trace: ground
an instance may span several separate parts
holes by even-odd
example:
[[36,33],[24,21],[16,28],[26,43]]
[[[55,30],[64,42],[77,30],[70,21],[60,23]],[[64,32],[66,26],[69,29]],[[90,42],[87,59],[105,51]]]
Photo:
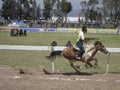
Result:
[[24,68],[16,68],[4,67],[0,67],[0,90],[120,90],[120,74],[114,74],[110,73],[106,74],[105,73],[101,74],[88,74],[82,73],[79,75],[75,73],[69,73],[55,74],[49,75],[45,74],[42,70],[38,69]]

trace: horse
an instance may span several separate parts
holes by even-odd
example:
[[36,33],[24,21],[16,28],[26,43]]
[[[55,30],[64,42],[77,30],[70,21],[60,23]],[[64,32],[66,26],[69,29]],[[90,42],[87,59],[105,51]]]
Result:
[[107,49],[105,47],[101,42],[102,41],[97,41],[93,44],[95,45],[87,45],[85,49],[85,53],[83,54],[81,59],[80,60],[76,59],[76,53],[79,51],[73,47],[67,47],[63,50],[52,51],[49,56],[46,56],[46,58],[51,59],[53,62],[55,60],[56,56],[62,56],[67,59],[70,63],[70,65],[76,72],[80,72],[80,70],[81,70],[79,66],[75,66],[74,63],[76,61],[80,61],[84,63],[85,63],[85,67],[88,68],[88,66],[92,68],[93,66],[90,62],[93,60],[95,60],[94,66],[95,68],[98,64],[98,62],[96,58],[93,57],[97,54],[98,50],[99,51],[106,54],[108,53]]

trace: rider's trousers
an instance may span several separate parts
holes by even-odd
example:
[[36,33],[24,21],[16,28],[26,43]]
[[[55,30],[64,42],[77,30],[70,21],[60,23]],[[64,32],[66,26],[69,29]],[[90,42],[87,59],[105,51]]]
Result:
[[84,52],[83,42],[79,41],[76,43],[76,44],[80,50],[79,51],[77,54],[78,56],[82,57],[82,55],[83,55],[85,51]]

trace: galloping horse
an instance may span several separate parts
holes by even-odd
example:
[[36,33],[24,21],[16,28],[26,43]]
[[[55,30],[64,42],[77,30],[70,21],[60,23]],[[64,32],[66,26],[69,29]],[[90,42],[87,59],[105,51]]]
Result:
[[107,54],[108,52],[104,46],[100,41],[97,41],[93,44],[95,45],[87,45],[86,50],[85,48],[85,53],[83,55],[81,60],[76,59],[76,55],[77,51],[74,47],[67,47],[62,51],[52,51],[49,56],[47,56],[48,59],[55,60],[53,59],[57,57],[55,56],[62,56],[66,58],[68,60],[69,60],[71,66],[75,71],[80,72],[80,68],[79,67],[74,65],[74,61],[80,61],[85,63],[86,68],[88,68],[88,64],[90,67],[94,67],[93,66],[90,62],[90,61],[95,60],[94,68],[95,66],[96,68],[97,63],[97,59],[95,58],[94,57],[99,50],[101,52]]

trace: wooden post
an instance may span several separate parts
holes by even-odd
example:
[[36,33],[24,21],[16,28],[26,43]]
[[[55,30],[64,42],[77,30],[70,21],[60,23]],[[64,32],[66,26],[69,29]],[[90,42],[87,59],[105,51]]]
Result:
[[55,67],[54,58],[52,58],[52,71],[54,72],[55,71]]
[[[51,60],[52,64],[52,69],[53,73],[55,70],[55,62],[54,64],[55,59],[54,56]],[[51,46],[51,51],[50,52],[54,51],[54,46]]]
[[106,75],[108,73],[109,67],[109,63],[110,57],[110,53],[108,53],[107,63],[106,70]]

